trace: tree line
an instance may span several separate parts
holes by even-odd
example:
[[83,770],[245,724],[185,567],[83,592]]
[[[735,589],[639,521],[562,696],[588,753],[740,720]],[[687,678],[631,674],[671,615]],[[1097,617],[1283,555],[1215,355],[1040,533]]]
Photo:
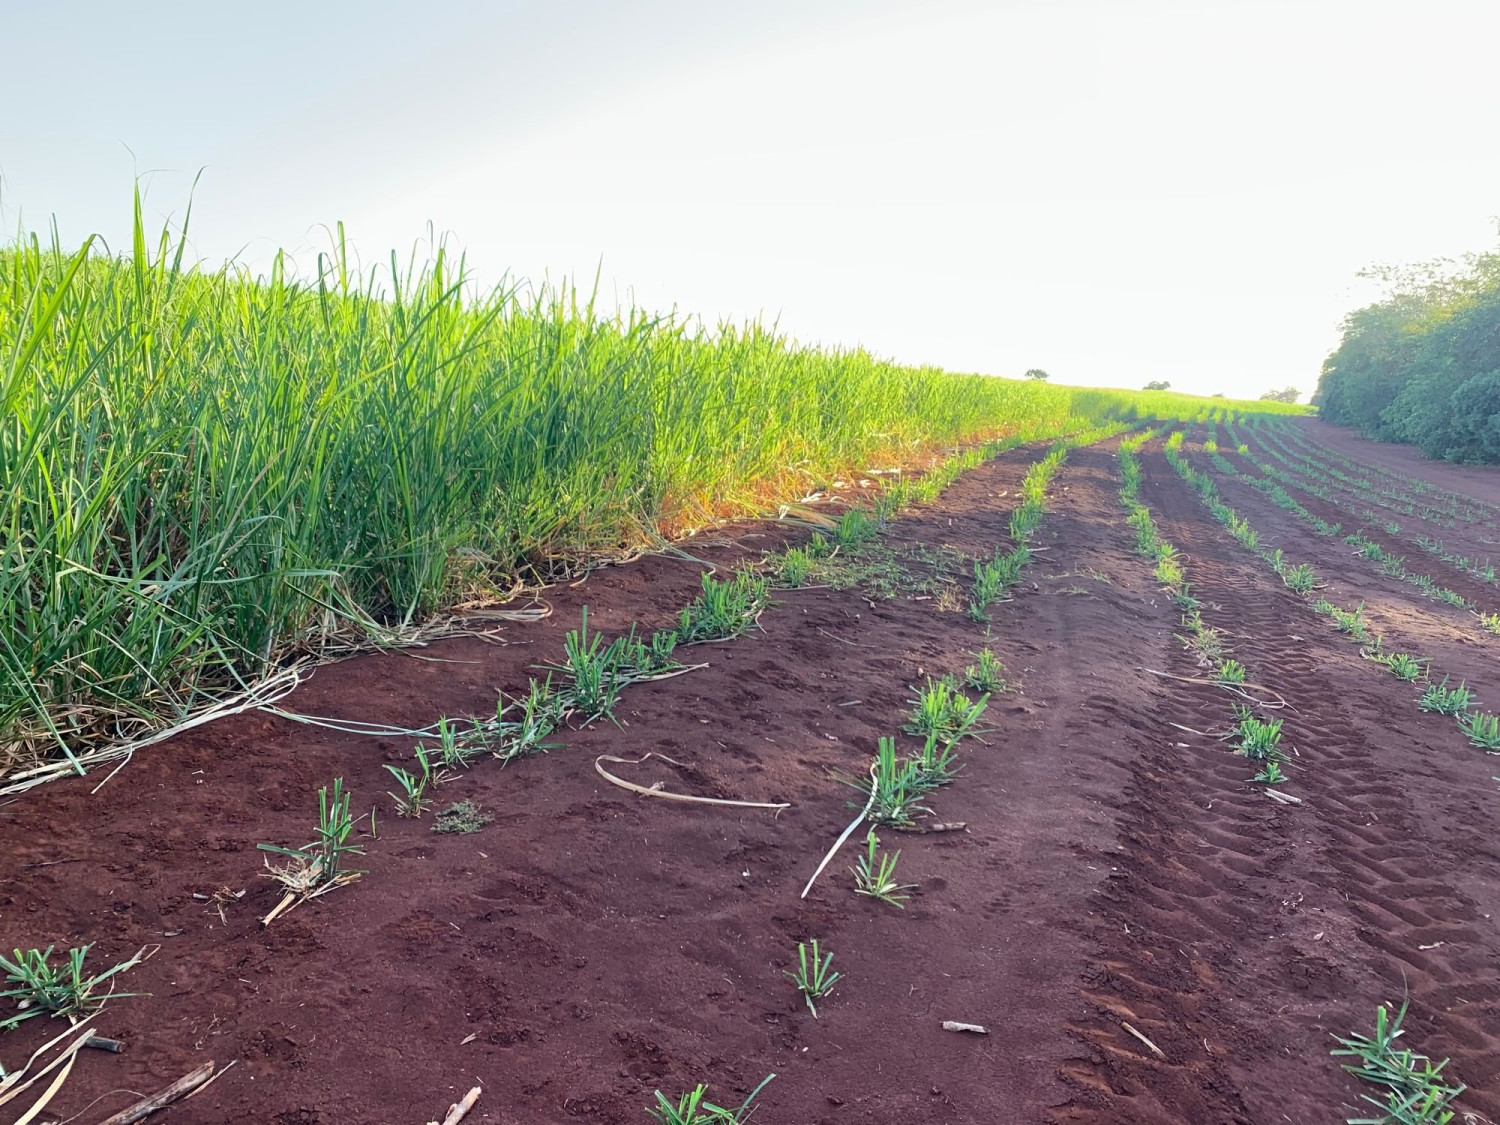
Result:
[[1325,361],[1314,401],[1325,421],[1352,427],[1370,438],[1416,445],[1428,456],[1458,462],[1500,462],[1500,250],[1467,257],[1458,263],[1444,262],[1371,272],[1390,286],[1388,297],[1350,313],[1343,322],[1341,343]]

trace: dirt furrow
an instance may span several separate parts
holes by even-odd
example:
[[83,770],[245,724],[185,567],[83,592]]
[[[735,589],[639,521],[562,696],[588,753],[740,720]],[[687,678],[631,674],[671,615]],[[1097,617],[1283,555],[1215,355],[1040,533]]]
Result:
[[[1099,897],[1101,962],[1088,987],[1099,1014],[1076,1029],[1092,1051],[1070,1074],[1083,1093],[1057,1120],[1072,1122],[1245,1122],[1309,1119],[1346,1097],[1346,1086],[1324,1057],[1286,1056],[1285,1013],[1322,1006],[1327,984],[1317,963],[1286,953],[1295,943],[1302,887],[1315,877],[1315,853],[1296,844],[1293,812],[1267,799],[1246,781],[1254,770],[1210,735],[1228,726],[1232,696],[1215,687],[1153,677],[1142,667],[1136,673],[1151,686],[1152,707],[1133,717],[1138,764],[1124,804],[1119,871]],[[1228,630],[1228,642],[1257,678],[1266,655],[1260,636],[1283,625],[1276,603],[1253,597],[1258,577],[1232,557],[1203,546],[1215,530],[1155,480],[1166,467],[1159,456],[1148,458],[1148,483],[1142,497],[1157,511],[1164,535],[1189,553],[1189,575],[1210,622]],[[1191,680],[1206,673],[1175,641],[1163,671]],[[1285,656],[1284,673],[1299,680],[1317,672],[1312,654],[1296,649]],[[1161,594],[1157,613],[1170,627],[1178,613]],[[1160,1058],[1123,1027],[1127,1023],[1162,1050]],[[1257,606],[1254,615],[1234,612],[1242,599]]]
[[[1340,502],[1331,502],[1298,488],[1291,488],[1289,493],[1309,511],[1325,520],[1343,525],[1343,535],[1357,531],[1379,544],[1388,553],[1406,558],[1410,571],[1428,575],[1440,584],[1459,593],[1476,605],[1481,612],[1494,612],[1500,605],[1500,588],[1474,577],[1458,567],[1422,550],[1403,536],[1390,534],[1381,523],[1368,520],[1359,514],[1359,505],[1353,497],[1340,493]],[[1269,480],[1278,485],[1283,483],[1268,477],[1247,458],[1231,451],[1221,454],[1241,473],[1251,479]],[[1367,572],[1386,584],[1401,584],[1403,594],[1416,605],[1424,600],[1419,592],[1394,577],[1384,578],[1374,573],[1375,564],[1366,562]],[[1468,611],[1426,599],[1429,609],[1452,611],[1442,616],[1468,624],[1474,620]]]
[[[95,1113],[128,1101],[108,1091],[156,1089],[208,1058],[239,1065],[172,1116],[187,1125],[238,1120],[304,1125],[426,1120],[478,1080],[485,1120],[639,1122],[655,1088],[675,1094],[705,1080],[727,1102],[776,1071],[762,1115],[807,1124],[1017,1120],[1065,1097],[1056,1073],[1075,1048],[1064,1025],[1088,951],[1083,919],[1114,829],[1106,794],[1118,786],[1118,750],[1092,733],[1118,687],[1074,654],[1113,623],[1128,595],[1071,564],[1110,566],[1092,546],[1090,503],[1109,500],[1071,467],[1057,480],[1031,588],[997,609],[990,639],[954,605],[825,589],[781,593],[758,635],[687,651],[708,668],[630,691],[610,722],[562,736],[548,755],[501,768],[485,761],[438,791],[438,804],[470,798],[495,819],[474,836],[442,836],[388,813],[386,762],[410,759],[410,739],[364,739],[251,714],[185,735],[142,755],[94,798],[88,781],[50,786],[8,807],[0,838],[16,874],[0,895],[6,940],[19,946],[94,942],[101,961],[156,942],[163,948],[125,983],[145,995],[110,1004],[98,1030],[130,1042],[126,1054],[85,1056],[51,1110],[68,1117],[103,1094]],[[418,653],[358,659],[322,670],[288,701],[295,710],[414,725],[493,708],[496,690],[517,691],[589,606],[591,627],[664,626],[697,587],[699,565],[661,556],[595,572],[585,584],[546,591],[555,614],[541,625],[507,627],[500,645],[457,639]],[[962,668],[986,642],[1006,661],[1022,690],[993,700],[993,733],[965,750],[962,779],[932,799],[941,820],[967,821],[968,830],[927,837],[882,833],[916,891],[901,911],[853,895],[848,847],[803,902],[797,892],[849,816],[852,791],[832,775],[863,773],[879,736],[896,733],[915,682]],[[254,845],[309,837],[317,787],[342,775],[362,812],[379,805],[379,839],[362,837],[364,878],[261,929],[258,920],[274,898]],[[1016,450],[959,480],[937,504],[894,525],[893,542],[985,554],[1002,542],[1021,476],[1043,449]],[[787,813],[710,809],[636,797],[604,783],[592,767],[597,754],[636,758],[653,750],[684,763],[612,767],[638,781],[711,796],[791,801]],[[785,976],[800,940],[819,937],[847,977],[813,1017]],[[741,525],[690,546],[721,567],[783,542],[784,525]],[[35,1020],[5,1044],[24,1053],[53,1030]],[[986,1023],[989,1037],[943,1032],[944,1018]],[[235,891],[222,920],[208,895]]]
[[[1448,720],[1415,711],[1398,683],[1378,681],[1354,652],[1322,628],[1318,618],[1215,526],[1159,456],[1148,456],[1148,503],[1162,512],[1165,533],[1190,551],[1189,570],[1199,596],[1217,604],[1238,640],[1231,641],[1258,681],[1282,693],[1297,708],[1285,714],[1285,740],[1298,750],[1288,791],[1305,798],[1305,805],[1276,813],[1280,838],[1300,853],[1294,892],[1281,903],[1275,960],[1304,1001],[1278,1010],[1285,1060],[1271,1071],[1236,1067],[1255,1120],[1274,1120],[1287,1103],[1289,1084],[1301,1093],[1329,1087],[1328,1033],[1368,1025],[1374,1001],[1399,997],[1403,979],[1413,995],[1413,1036],[1435,1055],[1452,1054],[1456,1071],[1475,1087],[1467,1104],[1494,1116],[1498,1105],[1491,1083],[1500,1064],[1500,1040],[1486,1028],[1500,1012],[1500,940],[1490,919],[1496,901],[1492,889],[1474,896],[1476,880],[1465,871],[1478,864],[1493,878],[1498,857],[1484,827],[1492,815],[1471,771],[1454,768]],[[1274,982],[1257,978],[1244,994],[1255,1009],[1275,1005]]]
[[1423,480],[1441,489],[1477,499],[1491,509],[1500,508],[1500,473],[1492,466],[1460,465],[1424,458],[1415,447],[1378,442],[1367,439],[1346,428],[1333,426],[1313,418],[1302,418],[1291,421],[1298,439],[1316,448],[1333,450],[1356,461],[1377,466],[1383,471]]
[[[1493,557],[1500,548],[1500,541],[1493,530],[1477,524],[1436,522],[1366,498],[1335,478],[1324,477],[1316,482],[1329,487],[1336,499],[1333,503],[1344,512],[1339,521],[1351,530],[1358,527],[1393,553],[1406,556],[1415,570],[1431,574],[1482,605],[1487,605],[1500,596],[1500,587],[1483,581],[1418,545],[1415,541],[1419,537],[1442,542],[1447,550],[1481,561]],[[1309,474],[1289,467],[1266,452],[1276,448],[1277,436],[1261,430],[1254,430],[1251,449],[1261,459],[1290,474],[1300,483],[1309,479]],[[1314,511],[1313,502],[1330,503],[1297,488],[1293,490],[1297,499]],[[1394,535],[1385,528],[1388,520],[1401,530]],[[1461,587],[1458,582],[1472,583],[1472,588]],[[1377,520],[1366,517],[1365,512],[1375,513]],[[1448,574],[1455,578],[1453,582],[1445,581]]]
[[[1283,549],[1293,563],[1310,563],[1315,569],[1325,597],[1347,610],[1363,602],[1372,632],[1383,635],[1386,650],[1430,658],[1438,676],[1449,675],[1455,684],[1463,680],[1476,690],[1481,707],[1500,706],[1500,638],[1484,632],[1470,612],[1426,598],[1403,581],[1379,575],[1339,537],[1320,536],[1313,528],[1280,509],[1267,496],[1233,476],[1217,471],[1202,453],[1190,454],[1196,468],[1211,473],[1226,503],[1242,513],[1261,534],[1262,547]],[[1392,683],[1392,698],[1408,694],[1414,707],[1416,697],[1411,688]],[[1327,621],[1318,621],[1317,633],[1326,634],[1333,628]],[[1464,740],[1454,727],[1451,738],[1460,746]]]

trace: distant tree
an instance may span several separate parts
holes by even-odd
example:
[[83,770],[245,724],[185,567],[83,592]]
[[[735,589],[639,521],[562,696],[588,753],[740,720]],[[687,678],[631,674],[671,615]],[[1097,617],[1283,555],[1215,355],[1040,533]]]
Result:
[[1226,397],[1223,393],[1216,393],[1209,397],[1217,398],[1221,399]]
[[1300,396],[1300,392],[1295,387],[1289,386],[1280,391],[1270,390],[1260,396],[1260,401],[1272,401],[1295,404]]
[[1038,381],[1046,381],[1050,378],[1047,372],[1038,368],[1034,368],[1025,372],[1026,378]]
[[1325,421],[1353,427],[1370,438],[1415,444],[1426,456],[1459,462],[1500,463],[1500,247],[1453,262],[1426,263],[1407,268],[1385,268],[1372,275],[1392,285],[1388,297],[1346,316],[1339,346],[1325,361],[1314,402]]
[[1149,391],[1166,391],[1170,389],[1170,382],[1163,380],[1154,380],[1146,383],[1143,389]]

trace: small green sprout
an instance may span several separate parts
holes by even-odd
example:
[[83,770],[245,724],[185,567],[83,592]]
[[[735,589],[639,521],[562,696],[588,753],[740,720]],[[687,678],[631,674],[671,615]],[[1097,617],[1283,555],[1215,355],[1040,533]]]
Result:
[[385,763],[384,767],[396,779],[402,790],[402,794],[388,793],[395,802],[399,816],[411,818],[420,818],[427,805],[426,791],[433,782],[433,775],[426,749],[419,745],[414,752],[420,767],[419,772],[415,773],[403,767]]
[[785,972],[802,993],[806,1003],[814,1018],[817,1019],[817,1009],[812,1001],[828,996],[842,977],[841,973],[831,970],[833,953],[821,954],[818,939],[813,939],[809,950],[808,944],[798,943],[798,969]]
[[53,945],[45,949],[13,950],[13,960],[0,955],[0,970],[10,987],[0,991],[0,998],[14,1000],[20,1010],[14,1015],[0,1019],[0,1031],[11,1030],[29,1018],[43,1015],[64,1016],[74,1020],[96,1011],[112,998],[140,995],[135,993],[100,992],[103,983],[139,964],[140,954],[97,975],[89,975],[84,968],[85,958],[93,946],[89,944],[70,950],[61,964],[52,963]]
[[856,893],[867,896],[904,910],[904,902],[910,897],[902,892],[915,888],[915,884],[900,884],[896,879],[896,868],[901,854],[899,850],[893,853],[881,853],[877,834],[872,828],[867,835],[865,852],[858,858],[856,866],[850,869],[854,876]]
[[1423,711],[1455,716],[1465,713],[1475,702],[1472,691],[1463,682],[1456,688],[1448,689],[1448,676],[1439,684],[1429,684],[1419,702],[1419,707]]
[[647,1107],[647,1113],[661,1125],[743,1125],[753,1113],[752,1102],[776,1076],[773,1072],[765,1078],[750,1094],[738,1109],[731,1110],[706,1101],[707,1085],[701,1083],[692,1091],[679,1097],[675,1105],[659,1090],[655,1090],[656,1107]]
[[1246,670],[1244,665],[1238,661],[1231,658],[1226,658],[1220,662],[1214,672],[1213,677],[1216,683],[1223,685],[1237,685],[1244,684],[1246,679]]
[[1396,1041],[1405,1033],[1401,1026],[1409,1006],[1408,997],[1392,1020],[1384,1003],[1377,1007],[1374,1036],[1355,1034],[1347,1038],[1334,1037],[1341,1046],[1330,1053],[1335,1057],[1350,1057],[1357,1061],[1342,1067],[1349,1073],[1382,1088],[1385,1094],[1384,1101],[1365,1094],[1362,1099],[1383,1112],[1380,1118],[1350,1119],[1356,1125],[1443,1125],[1453,1120],[1454,1113],[1447,1107],[1467,1088],[1461,1084],[1450,1086],[1444,1072],[1449,1060],[1434,1064],[1429,1057],[1407,1049],[1397,1049]]

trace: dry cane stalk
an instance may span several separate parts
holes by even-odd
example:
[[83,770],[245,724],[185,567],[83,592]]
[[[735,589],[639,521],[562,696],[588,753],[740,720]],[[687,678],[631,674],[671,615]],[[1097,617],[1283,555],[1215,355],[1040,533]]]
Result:
[[179,1100],[207,1082],[214,1073],[215,1065],[213,1061],[208,1061],[169,1085],[158,1093],[142,1100],[105,1120],[101,1125],[132,1125],[159,1110]]

